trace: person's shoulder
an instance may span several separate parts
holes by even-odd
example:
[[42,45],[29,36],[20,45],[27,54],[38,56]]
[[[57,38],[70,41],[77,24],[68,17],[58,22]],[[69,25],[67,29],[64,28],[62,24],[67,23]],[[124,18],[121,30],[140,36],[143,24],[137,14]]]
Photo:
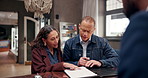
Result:
[[130,24],[129,24],[131,28],[137,29],[142,28],[147,28],[148,26],[147,27],[148,21],[147,23],[148,19],[148,12],[146,11],[141,11],[136,13],[132,16],[131,16],[130,20]]
[[146,11],[140,11],[131,16],[130,21],[136,20],[137,18],[137,20],[148,19],[148,12]]
[[107,40],[105,38],[94,35],[93,34],[93,38],[98,41],[102,41],[100,42],[104,41],[103,42]]
[[32,50],[32,52],[42,52],[40,51],[45,49],[41,47],[34,47]]
[[44,47],[35,47],[31,50],[40,50],[44,49]]
[[67,42],[71,42],[76,40],[80,37],[78,35],[76,36],[71,38],[67,40]]

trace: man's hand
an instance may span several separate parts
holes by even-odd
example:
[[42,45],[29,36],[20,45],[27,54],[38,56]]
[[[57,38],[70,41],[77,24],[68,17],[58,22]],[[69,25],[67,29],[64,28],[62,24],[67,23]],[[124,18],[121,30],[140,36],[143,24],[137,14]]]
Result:
[[87,61],[85,64],[85,67],[91,67],[96,66],[100,67],[101,66],[101,62],[94,60],[89,60],[91,61]]
[[78,66],[85,66],[85,64],[86,64],[88,60],[91,60],[89,58],[85,57],[81,57],[78,62]]

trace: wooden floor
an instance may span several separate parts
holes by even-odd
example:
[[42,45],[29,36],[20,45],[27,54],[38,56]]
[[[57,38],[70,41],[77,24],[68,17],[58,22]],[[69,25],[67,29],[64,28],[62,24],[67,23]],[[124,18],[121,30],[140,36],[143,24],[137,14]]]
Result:
[[31,74],[31,66],[30,65],[18,64],[16,62],[16,58],[14,57],[13,56],[11,52],[0,52],[0,78],[10,77],[19,76]]

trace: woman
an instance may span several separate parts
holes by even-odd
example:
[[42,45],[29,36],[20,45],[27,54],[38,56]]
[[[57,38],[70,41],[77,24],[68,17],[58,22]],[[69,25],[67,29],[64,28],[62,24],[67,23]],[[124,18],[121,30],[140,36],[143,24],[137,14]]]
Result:
[[46,26],[42,28],[35,39],[32,43],[32,64],[31,66],[32,74],[45,72],[58,71],[62,71],[66,68],[74,69],[78,67],[72,64],[63,62],[62,57],[62,53],[60,49],[60,43],[59,34],[57,30],[51,26]]

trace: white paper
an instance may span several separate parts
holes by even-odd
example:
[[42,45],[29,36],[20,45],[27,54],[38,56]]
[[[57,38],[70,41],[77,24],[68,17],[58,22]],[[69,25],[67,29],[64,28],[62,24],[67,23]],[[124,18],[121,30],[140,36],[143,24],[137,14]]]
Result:
[[64,70],[67,75],[71,78],[76,78],[85,77],[94,76],[98,75],[89,70],[85,67],[80,67],[80,69],[72,70],[67,70],[69,69]]

